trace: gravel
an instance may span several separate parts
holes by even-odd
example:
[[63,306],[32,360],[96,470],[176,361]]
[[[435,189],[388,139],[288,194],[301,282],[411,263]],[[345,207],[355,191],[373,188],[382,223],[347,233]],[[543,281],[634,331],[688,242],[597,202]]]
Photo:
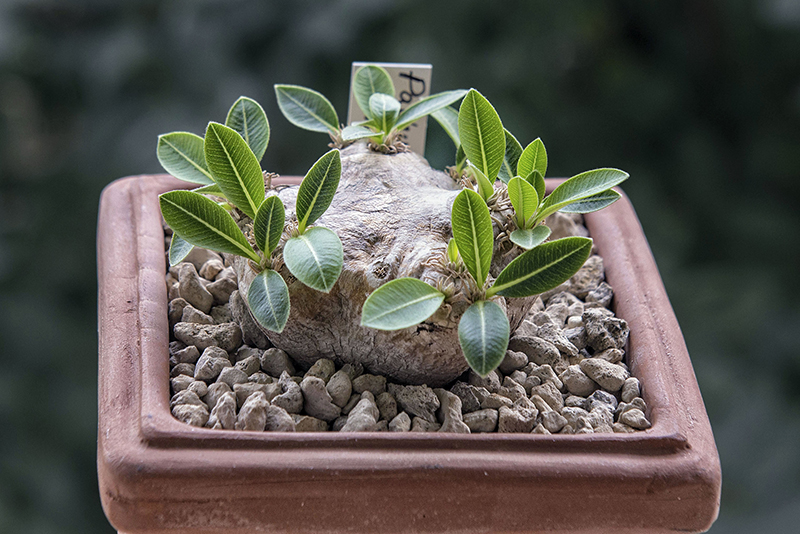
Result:
[[344,407],[350,398],[352,393],[352,383],[348,374],[342,370],[338,370],[331,376],[326,385],[326,389],[334,404],[340,407]]
[[335,404],[326,388],[326,384],[322,378],[307,375],[302,381],[300,387],[304,401],[303,408],[306,414],[325,421],[331,422],[341,415],[341,407]]
[[[640,381],[630,373],[625,360],[629,329],[627,323],[612,312],[614,290],[605,280],[602,258],[594,254],[571,280],[540,296],[510,341],[506,356],[499,368],[483,378],[470,370],[445,388],[396,384],[357,365],[337,366],[331,359],[321,359],[305,370],[288,353],[272,344],[257,327],[238,292],[234,270],[216,253],[195,248],[183,263],[170,269],[165,276],[170,300],[167,312],[171,337],[169,356],[172,415],[186,424],[214,429],[255,431],[432,432],[476,433],[503,432],[547,434],[620,433],[640,432],[651,427]],[[564,228],[584,236],[585,227]]]
[[463,419],[465,423],[472,433],[480,433],[493,432],[496,430],[499,417],[497,409],[483,409],[464,414]]
[[408,414],[404,412],[401,412],[390,421],[388,427],[389,431],[394,432],[406,432],[410,431],[411,427],[411,420]]
[[374,431],[377,424],[380,413],[373,396],[370,391],[364,391],[359,401],[349,414],[345,423],[341,430],[343,432]]

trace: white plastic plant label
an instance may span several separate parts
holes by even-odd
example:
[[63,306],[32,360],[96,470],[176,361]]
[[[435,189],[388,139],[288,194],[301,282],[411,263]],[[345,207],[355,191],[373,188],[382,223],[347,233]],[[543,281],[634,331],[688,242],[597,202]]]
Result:
[[[429,95],[432,71],[432,65],[428,64],[353,62],[351,73],[351,85],[348,112],[348,124],[367,119],[357,104],[353,91],[353,80],[358,69],[366,65],[377,65],[385,69],[391,77],[395,88],[395,96],[401,104],[401,110],[405,110],[408,106]],[[412,151],[424,156],[428,117],[426,116],[415,122],[400,133],[400,139],[409,146]]]

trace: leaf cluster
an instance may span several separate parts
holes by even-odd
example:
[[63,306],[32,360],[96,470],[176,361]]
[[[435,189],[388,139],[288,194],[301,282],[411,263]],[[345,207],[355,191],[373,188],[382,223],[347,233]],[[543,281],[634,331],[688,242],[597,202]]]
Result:
[[[354,82],[354,97],[368,120],[342,128],[333,106],[323,95],[305,87],[275,85],[279,107],[288,120],[301,128],[329,133],[338,146],[365,138],[378,145],[392,144],[398,133],[423,116],[432,115],[456,143],[456,168],[466,188],[455,197],[451,211],[452,237],[445,252],[449,262],[472,286],[471,304],[459,320],[459,342],[469,366],[483,377],[497,367],[506,354],[510,327],[499,297],[526,298],[555,288],[575,274],[591,254],[592,239],[574,236],[547,242],[551,230],[543,222],[553,212],[587,213],[607,207],[621,197],[613,188],[629,177],[627,173],[613,168],[594,169],[569,178],[547,195],[544,187],[549,155],[539,137],[524,148],[503,125],[494,107],[477,90],[449,91],[428,97],[401,111],[389,73],[372,64],[357,71]],[[266,328],[280,333],[288,319],[290,308],[288,288],[281,275],[273,269],[273,256],[286,232],[287,220],[284,206],[276,195],[267,196],[260,161],[268,145],[270,129],[265,113],[256,102],[243,96],[232,106],[224,124],[210,122],[203,138],[185,131],[159,136],[157,155],[164,168],[174,176],[202,186],[191,191],[171,191],[160,196],[162,214],[175,233],[168,253],[171,265],[183,260],[194,245],[245,257],[258,272],[246,296],[254,317]],[[323,226],[312,226],[330,205],[341,177],[340,151],[333,149],[322,156],[309,170],[298,190],[295,212],[297,225],[284,242],[281,260],[300,282],[319,291],[330,292],[342,271],[343,247],[336,234]],[[399,278],[382,285],[367,298],[362,309],[362,325],[383,330],[410,328],[434,315],[448,295],[416,278]],[[488,276],[496,246],[490,207],[505,192],[513,209],[511,242],[523,251],[493,280]],[[252,243],[240,229],[242,216],[252,219]],[[457,111],[449,105],[462,99]]]
[[[447,256],[451,263],[462,262],[478,291],[477,297],[460,319],[458,331],[461,348],[470,367],[483,377],[499,365],[505,355],[509,338],[509,322],[501,307],[495,302],[497,297],[517,298],[537,295],[560,285],[579,270],[591,253],[592,239],[580,237],[569,237],[547,242],[551,230],[543,224],[545,218],[557,211],[572,213],[587,213],[604,208],[619,199],[620,194],[611,189],[629,177],[624,171],[607,168],[588,171],[569,178],[546,196],[544,177],[547,169],[547,153],[543,142],[537,138],[524,148],[504,126],[495,109],[483,95],[473,89],[466,94],[457,113],[450,107],[441,108],[434,115],[450,134],[457,146],[457,169],[462,169],[475,187],[464,189],[454,200],[451,212],[453,238],[448,245]],[[445,294],[417,279],[400,278],[383,285],[369,296],[363,307],[362,325],[392,331],[412,326],[429,318],[446,298]],[[504,188],[507,192],[514,214],[515,229],[510,235],[511,242],[525,250],[504,268],[494,281],[489,280],[489,272],[495,247],[493,225],[488,205]]]
[[464,90],[447,91],[426,97],[402,110],[401,104],[395,97],[395,89],[390,76],[386,70],[376,65],[366,65],[356,72],[353,84],[354,98],[367,120],[342,127],[334,107],[324,95],[311,89],[299,86],[282,84],[274,85],[279,108],[289,122],[306,130],[329,133],[336,146],[343,146],[358,140],[367,139],[376,145],[391,145],[397,140],[399,133],[421,118],[436,113],[461,99],[468,92]]
[[[166,192],[159,197],[162,214],[173,231],[169,254],[170,265],[178,264],[196,246],[247,258],[258,273],[248,289],[247,301],[255,319],[267,329],[281,333],[289,317],[290,303],[288,287],[282,276],[273,268],[273,254],[279,245],[287,227],[285,208],[278,195],[266,195],[264,176],[260,163],[269,142],[270,128],[266,115],[261,106],[252,99],[241,97],[232,105],[224,124],[210,122],[203,137],[186,132],[176,132],[160,135],[156,153],[162,166],[175,177],[202,186],[191,191],[181,190]],[[338,235],[323,226],[310,227],[329,207],[337,189],[341,173],[340,152],[335,149],[323,155],[310,169],[299,187],[295,211],[298,224],[296,231],[283,244],[282,259],[291,274],[304,284],[319,291],[330,292],[343,267],[343,251]],[[240,227],[243,216],[252,219],[252,244]]]

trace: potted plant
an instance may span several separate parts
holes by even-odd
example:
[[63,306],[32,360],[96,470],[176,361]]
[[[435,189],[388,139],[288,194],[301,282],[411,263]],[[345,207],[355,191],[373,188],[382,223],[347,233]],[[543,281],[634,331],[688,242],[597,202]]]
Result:
[[[274,190],[271,175],[265,180],[258,162],[269,141],[269,125],[259,105],[244,97],[234,104],[224,125],[211,122],[204,138],[176,132],[159,138],[159,159],[173,175],[199,183],[201,188],[187,192],[171,179],[125,179],[108,188],[102,200],[98,242],[101,330],[99,473],[104,506],[113,524],[126,532],[291,530],[340,531],[363,527],[363,531],[564,530],[703,530],[712,523],[719,505],[719,462],[686,350],[631,205],[613,188],[628,176],[615,168],[590,171],[561,182],[545,180],[546,151],[538,138],[524,149],[503,126],[493,107],[476,90],[439,93],[401,112],[385,72],[373,66],[359,70],[353,90],[369,120],[342,128],[330,102],[317,92],[294,86],[275,86],[281,111],[297,125],[330,133],[334,148],[318,160],[297,188]],[[177,264],[196,245],[229,254],[246,310],[267,332],[270,340],[307,368],[321,357],[388,375],[394,381],[439,386],[453,381],[469,367],[477,377],[488,377],[506,358],[509,341],[541,294],[559,286],[578,271],[595,246],[606,261],[606,276],[616,290],[616,313],[629,322],[628,366],[641,379],[653,427],[642,433],[457,435],[438,433],[330,433],[248,432],[199,428],[183,424],[170,415],[168,328],[160,211],[174,231],[168,255]],[[434,172],[396,141],[397,133],[419,117],[433,113],[460,147],[450,176]],[[545,242],[551,232],[542,222],[556,211],[584,212],[592,238],[568,237]],[[565,496],[589,493],[582,514],[573,514]],[[626,511],[614,505],[620,491],[637,497]],[[322,380],[313,376],[300,382],[306,397]],[[445,407],[446,393],[438,393],[437,406]],[[294,430],[291,420],[274,428]],[[448,106],[463,98],[459,112]]]

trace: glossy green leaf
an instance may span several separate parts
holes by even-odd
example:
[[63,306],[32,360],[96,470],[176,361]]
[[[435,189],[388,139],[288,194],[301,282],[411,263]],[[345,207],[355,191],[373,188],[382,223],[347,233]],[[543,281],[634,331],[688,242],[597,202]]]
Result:
[[400,278],[389,282],[381,286],[368,297],[362,308],[361,325],[380,330],[396,330],[410,327],[418,324],[430,317],[439,307],[446,296],[426,283],[414,278]]
[[581,237],[567,237],[539,245],[517,257],[503,270],[487,293],[487,297],[497,294],[509,297],[525,297],[539,294],[554,288],[567,280],[579,270],[591,253],[592,239]]
[[164,169],[169,173],[177,178],[188,182],[200,184],[213,184],[214,180],[206,164],[203,138],[188,132],[174,132],[166,134],[159,135],[157,149],[157,158]]
[[194,246],[186,241],[173,231],[173,233],[168,253],[168,257],[170,266],[174,266],[182,262],[194,247]]
[[258,207],[263,202],[265,195],[263,174],[257,158],[242,137],[232,129],[219,123],[210,122],[206,131],[205,142],[205,159],[217,184],[227,199],[248,216],[254,218]]
[[540,213],[537,218],[541,219],[577,201],[587,199],[618,185],[628,178],[628,174],[621,170],[610,168],[604,168],[587,171],[573,177],[560,184],[545,200]]
[[621,195],[612,189],[603,192],[573,203],[561,208],[559,211],[566,213],[590,213],[604,208],[612,204],[621,198]]
[[394,97],[395,91],[391,78],[387,71],[381,67],[374,65],[368,65],[361,68],[356,72],[353,83],[353,91],[356,102],[360,108],[367,117],[371,117],[369,102],[371,96],[376,93],[380,93]]
[[216,196],[221,198],[225,198],[224,194],[216,183],[207,185],[193,189],[191,190],[194,192],[203,194]]
[[337,133],[339,127],[339,120],[335,110],[329,100],[320,93],[304,87],[292,85],[274,85],[278,104],[281,111],[288,121],[301,128],[312,131]]
[[530,229],[518,229],[512,232],[509,237],[513,243],[527,250],[531,249],[541,244],[550,236],[551,232],[550,228],[544,225],[540,225]]
[[539,171],[535,170],[528,174],[525,178],[527,182],[534,186],[541,204],[545,196],[546,190],[546,183],[544,177]]
[[382,132],[387,133],[391,131],[395,124],[400,111],[400,103],[394,97],[380,93],[376,93],[369,98],[370,116]]
[[361,139],[372,137],[377,135],[377,133],[370,129],[360,125],[351,125],[344,128],[341,133],[341,137],[343,141],[355,141]]
[[455,112],[449,105],[463,98],[467,91],[465,90],[452,90],[428,96],[416,102],[404,110],[397,119],[397,129],[402,130],[409,126],[416,121],[439,110],[448,108]]
[[290,239],[285,243],[283,251],[284,262],[291,273],[304,284],[314,289],[327,293],[332,289],[342,270],[343,264],[343,250],[341,242],[334,232],[324,227],[317,226],[296,237]]
[[451,263],[456,264],[459,256],[458,247],[454,238],[450,238],[447,248],[447,255],[448,259]]
[[539,137],[526,147],[519,158],[517,172],[521,176],[526,177],[535,170],[539,172],[543,178],[546,174],[548,160],[546,150],[544,145]]
[[478,194],[466,188],[454,200],[451,213],[451,221],[453,233],[460,254],[468,270],[480,288],[485,283],[491,263],[493,250],[493,229],[489,210],[485,202]]
[[162,214],[168,225],[186,241],[196,246],[226,253],[234,254],[248,258],[256,262],[261,260],[252,248],[245,237],[228,212],[212,200],[200,194],[189,191],[178,190],[165,193],[159,196],[159,200]]
[[496,368],[504,360],[509,340],[510,326],[507,316],[497,304],[489,301],[479,301],[472,304],[465,312],[460,320],[458,330],[459,341],[466,360],[470,367],[480,376],[485,377]]
[[252,281],[248,290],[247,300],[251,313],[258,323],[268,330],[279,333],[284,329],[290,313],[290,298],[288,288],[280,274],[270,269],[264,269]]
[[478,187],[478,192],[485,202],[494,194],[494,189],[493,185],[479,169],[470,163],[468,163],[468,173],[476,180]]
[[299,224],[299,233],[304,233],[307,227],[318,219],[328,208],[335,194],[341,175],[341,164],[340,153],[336,148],[325,154],[313,165],[304,178],[298,190],[296,205],[296,212]]
[[430,114],[440,125],[453,141],[456,147],[460,147],[461,143],[458,131],[458,111],[451,107],[447,106]]
[[520,229],[524,229],[527,225],[527,221],[534,215],[539,205],[539,198],[535,188],[526,181],[519,177],[513,177],[508,184],[508,194],[516,215],[517,221],[517,225]]
[[504,159],[506,142],[503,126],[499,116],[488,100],[472,88],[464,98],[459,111],[459,132],[461,143],[470,162],[483,172],[490,181],[494,181],[497,176]]
[[253,227],[256,244],[263,254],[267,257],[269,257],[278,244],[284,229],[285,221],[285,209],[281,200],[276,194],[272,196],[267,197],[257,211]]
[[262,159],[268,145],[270,134],[269,122],[263,109],[255,100],[242,96],[233,104],[228,113],[225,125],[240,134],[255,155],[258,161]]
[[523,150],[520,144],[517,140],[508,130],[504,130],[505,134],[505,141],[506,141],[504,158],[498,176],[504,183],[508,183],[510,179],[517,175],[517,167],[518,161]]

